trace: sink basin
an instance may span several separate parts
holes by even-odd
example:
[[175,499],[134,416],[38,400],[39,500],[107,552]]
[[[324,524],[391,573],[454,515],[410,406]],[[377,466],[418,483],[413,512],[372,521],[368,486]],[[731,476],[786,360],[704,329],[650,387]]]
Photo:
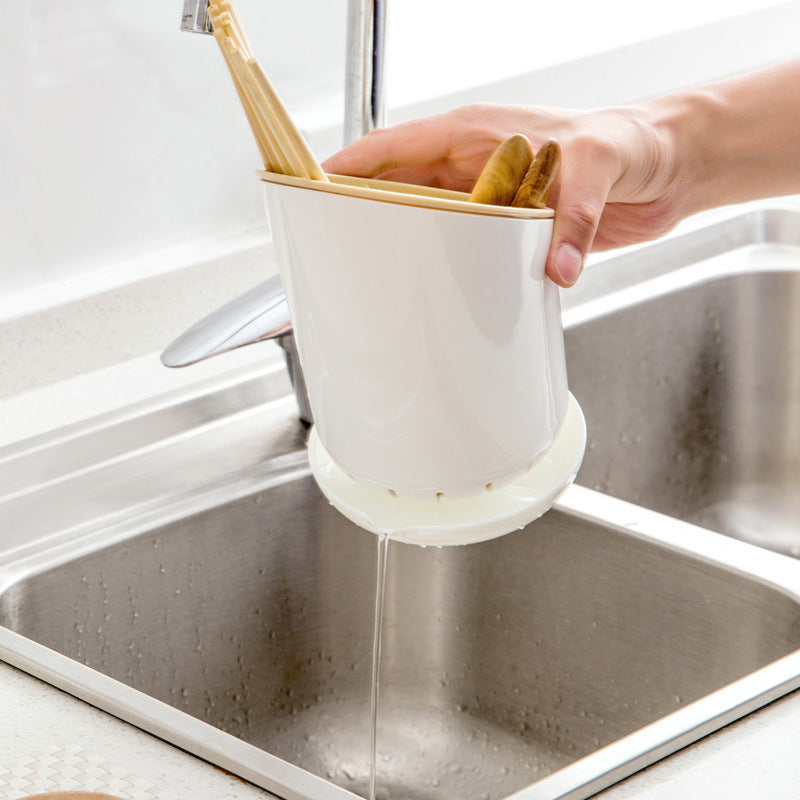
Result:
[[[648,751],[692,732],[680,715],[699,700],[719,719],[777,687],[768,674],[715,700],[713,693],[787,656],[800,671],[800,563],[780,558],[783,582],[766,581],[754,564],[750,547],[701,531],[669,525],[673,541],[658,539],[663,520],[646,521],[628,506],[576,487],[558,508],[524,531],[470,547],[435,549],[390,543],[378,727],[378,796],[501,798],[530,786],[543,798],[541,780],[655,722]],[[123,536],[63,563],[47,564],[7,586],[0,599],[0,621],[18,635],[74,660],[344,789],[365,794],[369,763],[370,685],[377,537],[354,527],[329,506],[297,458],[290,458],[245,496]],[[182,722],[158,709],[148,725],[178,724],[169,737],[185,747]],[[710,558],[710,537],[727,546],[724,559]],[[275,791],[298,791],[290,779]]]
[[[800,251],[800,215],[775,209],[748,214],[704,229],[675,243],[681,253],[668,252],[656,245],[611,263],[606,274],[591,276],[604,282],[604,304],[586,304],[569,318],[566,344],[571,388],[586,414],[590,442],[578,482],[661,512],[795,556],[800,556]],[[647,265],[647,278],[630,287],[631,262]]]
[[[377,798],[582,799],[800,685],[800,561],[700,526],[717,526],[725,503],[753,485],[788,491],[790,433],[772,434],[770,420],[791,425],[793,395],[788,363],[774,352],[771,371],[757,348],[770,352],[769,325],[748,330],[743,310],[769,290],[776,304],[769,321],[789,332],[794,244],[762,241],[770,227],[747,216],[711,228],[648,249],[620,256],[589,272],[565,310],[571,386],[586,412],[591,439],[585,467],[551,512],[522,531],[477,545],[440,549],[389,543],[377,735]],[[366,794],[369,774],[371,661],[378,541],[331,509],[312,480],[283,371],[269,366],[264,372],[151,404],[0,452],[0,527],[10,533],[0,556],[0,658],[282,797],[338,800]],[[752,275],[753,248],[774,248],[770,269]],[[751,272],[732,275],[731,262],[742,258]],[[748,362],[759,368],[748,382]]]

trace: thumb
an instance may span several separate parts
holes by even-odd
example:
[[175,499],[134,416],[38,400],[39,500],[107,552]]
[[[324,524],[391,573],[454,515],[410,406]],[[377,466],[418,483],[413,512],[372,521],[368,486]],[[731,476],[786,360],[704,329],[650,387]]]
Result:
[[552,280],[562,287],[572,286],[577,280],[584,266],[586,257],[591,248],[613,180],[605,174],[605,170],[598,170],[598,165],[590,161],[583,163],[573,161],[568,168],[566,157],[556,205],[552,241],[546,265],[546,272]]

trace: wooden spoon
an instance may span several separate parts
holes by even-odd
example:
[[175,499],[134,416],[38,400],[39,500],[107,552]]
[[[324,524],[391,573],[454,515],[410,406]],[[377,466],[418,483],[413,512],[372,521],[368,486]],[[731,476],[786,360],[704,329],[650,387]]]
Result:
[[557,140],[551,138],[540,148],[521,182],[511,203],[513,207],[536,208],[541,209],[545,208],[559,176],[561,161],[561,150]]
[[503,141],[492,154],[480,174],[469,197],[470,202],[506,206],[510,205],[533,159],[533,151],[530,141],[523,134],[516,134]]

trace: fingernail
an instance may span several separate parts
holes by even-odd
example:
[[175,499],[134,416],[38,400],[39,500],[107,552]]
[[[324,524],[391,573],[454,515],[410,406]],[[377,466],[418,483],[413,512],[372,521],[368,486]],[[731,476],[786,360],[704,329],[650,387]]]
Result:
[[554,264],[554,268],[564,284],[571,286],[576,282],[581,272],[583,263],[583,256],[575,247],[567,243],[562,243],[557,250]]

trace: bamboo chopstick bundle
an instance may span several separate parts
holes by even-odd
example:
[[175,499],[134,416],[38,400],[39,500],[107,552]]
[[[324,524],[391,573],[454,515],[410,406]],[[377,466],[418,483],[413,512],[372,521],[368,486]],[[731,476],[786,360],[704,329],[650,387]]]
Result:
[[300,133],[263,69],[253,54],[234,6],[231,0],[221,0],[209,5],[209,14],[216,39],[227,65],[249,123],[265,168],[269,171],[324,181],[328,179],[305,140]]

